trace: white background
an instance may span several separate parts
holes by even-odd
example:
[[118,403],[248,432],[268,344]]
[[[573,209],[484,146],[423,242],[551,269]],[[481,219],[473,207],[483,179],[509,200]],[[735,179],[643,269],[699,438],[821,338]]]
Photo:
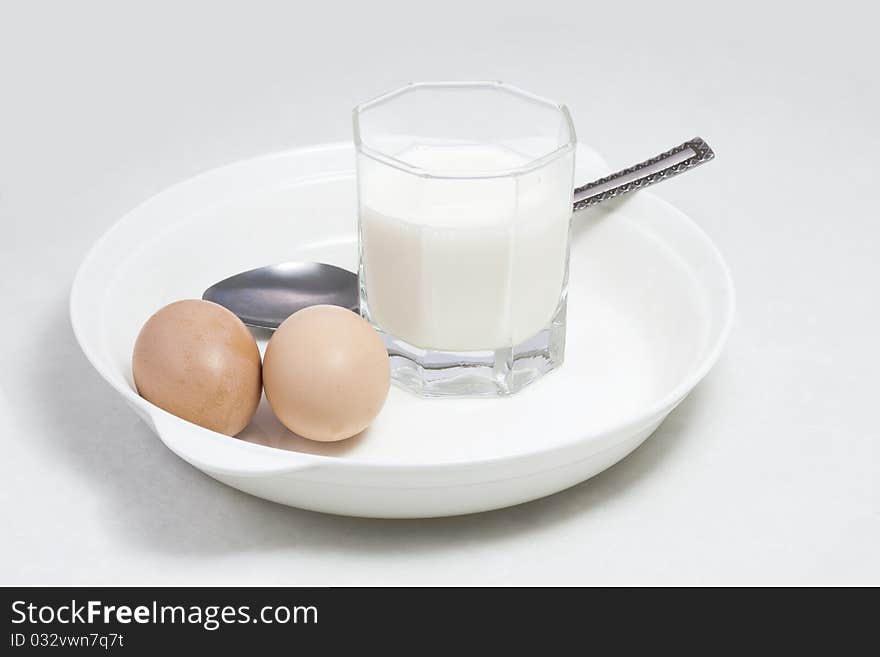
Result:
[[[0,2],[0,518],[0,583],[570,584],[631,583],[880,583],[880,432],[875,424],[880,392],[880,274],[877,163],[880,150],[877,21],[866,3],[678,2],[349,2],[221,3]],[[502,79],[569,104],[581,139],[594,146],[615,166],[628,165],[696,135],[706,138],[719,154],[715,162],[657,189],[701,224],[728,259],[738,291],[738,313],[731,339],[718,366],[645,445],[614,468],[564,493],[513,509],[445,520],[383,521],[338,518],[277,506],[221,486],[171,455],[88,365],[68,327],[67,300],[74,271],[90,245],[125,211],[168,185],[211,167],[273,150],[350,137],[350,109],[355,103],[414,79]]]

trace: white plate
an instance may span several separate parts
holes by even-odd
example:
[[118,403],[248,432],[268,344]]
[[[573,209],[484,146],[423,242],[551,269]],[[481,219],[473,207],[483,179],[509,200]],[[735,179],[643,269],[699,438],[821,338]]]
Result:
[[[392,387],[386,406],[371,428],[359,436],[337,444],[311,443],[284,430],[263,401],[254,422],[236,439],[192,425],[153,406],[135,393],[130,368],[131,351],[139,328],[154,311],[175,299],[198,298],[207,286],[236,272],[284,260],[316,260],[356,269],[356,206],[352,148],[346,144],[332,144],[260,157],[216,169],[172,187],[128,213],[93,247],[78,271],[71,295],[71,319],[78,341],[91,363],[177,455],[213,477],[244,491],[285,504],[330,513],[378,517],[430,517],[484,511],[533,500],[581,482],[617,462],[644,441],[708,371],[719,355],[733,316],[733,290],[726,264],[704,233],[680,211],[646,191],[576,216],[572,245],[566,363],[510,399],[421,399]],[[608,167],[592,150],[580,145],[576,180],[587,181],[608,172]]]

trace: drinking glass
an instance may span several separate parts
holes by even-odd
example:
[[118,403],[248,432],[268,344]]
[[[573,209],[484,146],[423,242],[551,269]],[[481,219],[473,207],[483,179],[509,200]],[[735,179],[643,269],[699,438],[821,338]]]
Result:
[[354,108],[359,220],[359,276],[361,313],[382,335],[391,356],[392,379],[401,386],[424,396],[490,396],[512,394],[564,362],[566,298],[576,136],[567,108],[501,82],[430,82],[411,84]]

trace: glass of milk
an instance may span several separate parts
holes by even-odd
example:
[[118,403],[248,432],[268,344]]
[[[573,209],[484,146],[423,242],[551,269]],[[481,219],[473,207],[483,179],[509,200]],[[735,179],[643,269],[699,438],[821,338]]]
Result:
[[499,82],[433,83],[414,83],[356,107],[354,113],[359,215],[361,312],[383,336],[391,356],[393,380],[399,385],[424,396],[493,396],[514,393],[562,363],[564,356],[569,243],[576,136],[566,107]]

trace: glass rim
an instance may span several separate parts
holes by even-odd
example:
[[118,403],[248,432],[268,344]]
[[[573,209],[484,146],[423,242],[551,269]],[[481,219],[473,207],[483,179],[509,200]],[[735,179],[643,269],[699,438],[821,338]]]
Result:
[[[354,142],[356,150],[369,158],[418,177],[437,179],[478,179],[511,177],[537,170],[575,149],[577,141],[574,125],[567,106],[524,90],[516,86],[501,81],[479,80],[477,81],[428,81],[412,82],[380,95],[355,106],[352,111]],[[361,134],[359,117],[366,111],[390,101],[399,96],[420,88],[494,88],[542,105],[558,112],[566,125],[569,137],[565,143],[541,156],[516,167],[485,171],[442,172],[413,165],[365,143]]]

